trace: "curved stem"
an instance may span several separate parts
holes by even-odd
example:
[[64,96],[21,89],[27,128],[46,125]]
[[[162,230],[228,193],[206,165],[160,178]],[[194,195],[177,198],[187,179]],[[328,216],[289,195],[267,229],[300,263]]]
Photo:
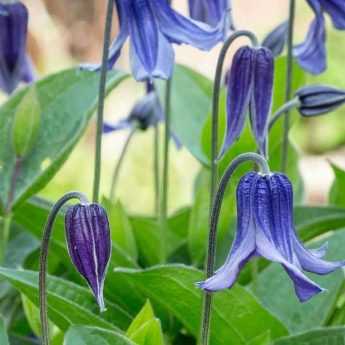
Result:
[[155,201],[155,214],[158,218],[159,212],[159,208],[160,188],[160,178],[159,174],[160,170],[159,161],[159,150],[160,144],[159,131],[158,122],[154,127],[154,150],[153,165],[154,181]]
[[[294,30],[295,14],[296,4],[296,0],[290,0],[289,13],[288,35],[287,56],[286,84],[286,89],[285,102],[288,102],[291,98],[292,91],[293,71],[293,50]],[[281,171],[286,172],[287,165],[288,159],[288,145],[289,147],[288,137],[290,124],[290,120],[289,111],[287,111],[284,121],[283,136],[282,154],[281,165]]]
[[54,204],[48,217],[44,230],[40,254],[40,260],[39,283],[39,296],[40,314],[42,337],[42,345],[49,345],[49,326],[48,321],[46,283],[48,256],[49,244],[53,228],[54,222],[58,213],[62,207],[65,203],[72,199],[79,199],[81,203],[88,203],[87,197],[78,192],[71,192],[66,194]]
[[110,201],[113,201],[115,197],[115,193],[116,187],[121,169],[125,157],[129,147],[129,145],[135,133],[137,128],[133,127],[130,131],[122,149],[120,156],[114,170],[111,184],[110,193],[109,198],[110,196]]
[[274,124],[283,116],[285,116],[290,113],[289,112],[291,109],[296,108],[300,105],[299,99],[297,98],[295,98],[286,103],[279,109],[277,111],[272,117],[269,123],[269,131],[273,128]]
[[221,50],[218,58],[214,82],[212,106],[212,125],[211,148],[211,194],[210,204],[212,205],[214,195],[217,183],[218,175],[217,169],[218,143],[218,136],[219,114],[219,103],[222,80],[222,74],[226,55],[233,42],[237,39],[241,37],[247,37],[251,42],[253,46],[258,46],[258,40],[254,34],[249,31],[241,30],[237,31],[228,37],[223,46]]
[[104,36],[103,56],[100,76],[99,93],[98,105],[97,122],[96,142],[95,153],[94,181],[93,184],[93,201],[98,203],[99,197],[101,174],[101,158],[103,121],[104,113],[104,104],[106,89],[106,82],[108,67],[108,63],[109,49],[111,37],[112,22],[114,7],[114,0],[108,0],[106,20]]
[[[233,174],[237,167],[241,164],[253,160],[264,174],[270,174],[270,170],[267,162],[264,157],[256,153],[246,153],[238,156],[231,162],[221,180],[213,203],[210,221],[210,229],[208,243],[208,253],[207,262],[206,279],[212,276],[214,272],[214,266],[216,251],[217,228],[222,204],[226,189]],[[202,330],[201,337],[201,345],[208,345],[209,341],[209,332],[211,317],[212,295],[211,293],[205,292],[205,300],[203,308]]]
[[[165,113],[165,121],[164,144],[163,169],[162,188],[162,195],[160,211],[160,225],[162,233],[162,241],[164,247],[165,240],[165,236],[167,223],[168,211],[168,203],[169,181],[169,153],[170,149],[171,117],[171,113],[170,109],[171,103],[171,93],[172,81],[168,80],[166,84],[165,99],[165,105],[164,109]],[[162,253],[165,252],[163,247]]]

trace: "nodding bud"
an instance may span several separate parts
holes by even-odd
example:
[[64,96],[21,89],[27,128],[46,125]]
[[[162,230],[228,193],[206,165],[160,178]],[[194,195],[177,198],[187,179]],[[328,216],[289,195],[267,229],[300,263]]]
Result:
[[79,272],[85,279],[92,290],[96,298],[101,311],[105,311],[103,295],[103,289],[106,272],[111,253],[111,244],[109,224],[107,215],[104,208],[97,204],[78,204],[68,209],[65,218],[66,237],[69,254],[75,266]]
[[295,95],[297,96],[300,103],[299,110],[300,114],[307,117],[314,116],[322,115],[333,111],[345,103],[345,90],[338,89],[333,87],[321,85],[312,85],[301,88],[297,91]]
[[268,48],[272,53],[274,57],[278,57],[283,52],[285,45],[287,41],[288,29],[288,22],[283,22],[283,23],[274,28],[265,38],[262,43],[262,46]]

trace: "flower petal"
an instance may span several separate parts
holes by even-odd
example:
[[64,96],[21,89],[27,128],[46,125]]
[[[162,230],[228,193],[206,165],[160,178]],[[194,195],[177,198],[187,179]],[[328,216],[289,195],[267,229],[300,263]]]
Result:
[[111,124],[107,122],[104,122],[103,127],[103,134],[106,134],[125,129],[130,128],[132,127],[132,123],[127,118],[122,120],[114,124]]
[[272,53],[274,57],[278,57],[283,51],[287,40],[288,28],[288,24],[287,20],[272,30],[264,39],[262,43],[262,46],[268,48]]
[[335,27],[336,28],[340,30],[345,30],[345,2],[342,0],[319,0],[322,7],[331,17],[333,23]]
[[255,50],[254,57],[254,68],[253,73],[254,75],[253,90],[250,115],[252,129],[261,154],[266,155],[266,141],[268,129],[268,125],[271,108],[273,91],[274,69],[274,59],[271,51],[266,48],[260,48]]
[[326,37],[325,20],[321,10],[320,5],[316,3],[313,7],[316,17],[312,22],[309,29],[307,36],[305,40],[302,44],[297,45],[294,49],[294,54],[302,68],[309,72],[313,74],[319,74],[323,72],[326,68],[326,49],[325,45]]
[[241,134],[245,124],[246,114],[248,109],[253,87],[253,58],[254,50],[247,46],[239,49],[234,56],[228,81],[227,108],[227,127],[225,140],[219,157],[223,156],[231,145],[238,139]]

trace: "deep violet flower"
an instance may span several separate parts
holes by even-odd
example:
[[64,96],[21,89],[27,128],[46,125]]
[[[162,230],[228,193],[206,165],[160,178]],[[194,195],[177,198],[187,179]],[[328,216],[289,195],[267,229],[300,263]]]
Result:
[[225,34],[231,29],[233,29],[231,19],[230,13],[231,9],[230,0],[188,0],[190,17],[198,21],[206,23],[211,26],[215,27],[222,23],[223,23],[223,30]]
[[69,254],[75,266],[79,272],[85,279],[93,292],[99,305],[101,311],[105,310],[103,295],[103,287],[108,264],[111,253],[111,244],[109,224],[106,212],[99,204],[88,204],[86,205],[78,204],[68,209],[65,218],[66,237]]
[[0,1],[0,89],[9,94],[12,93],[21,81],[29,83],[33,80],[33,73],[31,63],[26,53],[27,30],[28,22],[28,11],[24,4],[18,1],[8,2],[5,3]]
[[293,196],[292,185],[285,175],[278,173],[265,176],[255,172],[250,172],[241,179],[237,188],[237,230],[235,239],[225,264],[210,278],[198,284],[200,288],[210,292],[221,290],[233,286],[242,267],[254,256],[260,256],[274,262],[280,263],[286,271],[294,285],[296,294],[300,301],[304,302],[324,290],[304,274],[302,270],[322,275],[327,274],[344,265],[345,261],[337,262],[330,262],[322,259],[326,252],[326,246],[313,250],[306,249],[297,237],[293,221]]
[[262,43],[262,46],[268,48],[272,53],[274,57],[277,57],[282,54],[283,51],[287,40],[288,30],[288,22],[283,22],[283,23],[274,28],[264,39]]
[[315,15],[315,16],[309,28],[305,41],[295,47],[294,54],[302,68],[313,74],[320,74],[327,68],[327,56],[325,44],[326,42],[326,35],[325,18],[324,13],[328,13],[330,16],[334,27],[339,30],[345,30],[345,2],[342,0],[307,0]]
[[246,46],[239,49],[234,56],[230,72],[227,79],[227,86],[228,90],[227,99],[227,126],[226,135],[221,155],[223,155],[227,150],[240,136],[244,127],[247,113],[250,110],[250,120],[252,129],[259,149],[262,154],[265,154],[266,148],[266,141],[268,126],[268,119],[271,108],[273,88],[274,64],[274,59],[272,53],[266,48],[253,48]]
[[[188,44],[194,47],[204,50],[209,50],[223,39],[222,25],[212,28],[205,24],[185,17],[173,10],[166,0],[114,0],[117,10],[120,27],[120,31],[116,39],[111,45],[109,57],[109,69],[115,64],[119,56],[125,42],[129,37],[130,43],[130,51],[132,71],[135,79],[140,81],[148,79],[157,78],[168,79],[172,74],[174,63],[174,51],[171,44]],[[96,69],[100,66],[85,66],[87,68]]]

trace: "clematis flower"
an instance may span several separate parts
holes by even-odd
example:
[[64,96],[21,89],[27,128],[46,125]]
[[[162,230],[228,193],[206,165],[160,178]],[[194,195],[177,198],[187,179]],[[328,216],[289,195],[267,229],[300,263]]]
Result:
[[301,302],[304,302],[324,290],[304,274],[302,270],[322,275],[327,274],[344,265],[345,261],[331,262],[322,259],[326,252],[326,246],[313,250],[306,249],[297,237],[293,222],[293,196],[292,185],[285,175],[278,173],[264,176],[255,172],[250,172],[241,179],[237,188],[237,233],[228,257],[224,265],[211,277],[205,281],[198,284],[200,288],[210,292],[222,290],[233,286],[243,266],[254,256],[259,256],[281,264],[291,279],[297,296]]
[[278,57],[283,51],[286,43],[288,31],[288,22],[283,22],[283,23],[279,25],[270,32],[264,39],[262,43],[262,46],[268,48],[272,53],[274,57]]
[[78,204],[69,208],[66,214],[65,219],[66,236],[69,254],[75,266],[79,272],[85,279],[93,292],[99,305],[101,311],[105,310],[103,295],[103,287],[108,264],[111,252],[111,244],[109,224],[106,212],[99,204],[90,204],[86,205]]
[[322,115],[333,111],[341,106],[345,104],[345,90],[339,89],[333,87],[321,85],[313,85],[300,88],[295,94],[298,99],[300,104],[298,108],[301,115],[308,117]]
[[31,63],[26,53],[27,30],[28,22],[28,11],[24,4],[18,1],[6,2],[0,1],[0,89],[9,94],[13,92],[20,82],[29,82],[33,81],[33,73]]
[[342,0],[307,0],[308,3],[315,15],[315,17],[311,24],[305,40],[302,44],[297,45],[294,50],[294,54],[302,68],[313,74],[320,74],[326,69],[327,61],[326,63],[327,57],[325,44],[326,42],[325,13],[329,14],[335,28],[339,30],[345,30],[345,2]]
[[206,23],[211,26],[215,27],[221,23],[223,23],[223,30],[225,34],[231,29],[233,28],[231,21],[230,11],[231,9],[230,0],[188,0],[190,17],[198,21]]
[[[119,19],[120,31],[116,39],[111,46],[109,57],[109,69],[115,64],[120,54],[122,47],[128,37],[130,41],[130,48],[131,64],[134,77],[140,81],[155,78],[169,79],[172,74],[174,63],[174,51],[171,44],[187,44],[203,50],[209,50],[224,38],[221,25],[213,28],[205,24],[185,17],[173,10],[166,0],[114,0],[115,2]],[[85,66],[91,69],[96,69],[100,66]]]
[[227,126],[226,135],[222,151],[220,156],[222,156],[227,150],[240,136],[244,127],[247,113],[250,109],[250,114],[251,126],[259,149],[262,154],[265,154],[266,148],[266,141],[268,126],[268,119],[271,107],[273,90],[274,60],[272,53],[266,48],[253,48],[246,46],[239,49],[234,56],[230,72],[227,79],[227,86],[228,90],[227,99]]

